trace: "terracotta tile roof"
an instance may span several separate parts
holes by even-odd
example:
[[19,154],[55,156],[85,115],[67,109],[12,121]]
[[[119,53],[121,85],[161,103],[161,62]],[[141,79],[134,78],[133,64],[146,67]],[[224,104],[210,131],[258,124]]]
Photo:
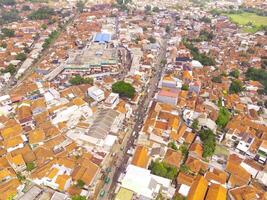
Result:
[[10,196],[15,196],[17,193],[17,188],[19,187],[20,183],[18,179],[17,178],[13,178],[15,179],[12,179],[6,182],[0,183],[0,200],[6,200],[10,198]]
[[168,149],[166,153],[164,158],[164,162],[170,165],[174,166],[178,168],[180,167],[180,163],[182,158],[182,156],[181,152],[170,149]]
[[12,138],[4,140],[4,145],[6,149],[17,146],[17,145],[22,144],[23,144],[24,141],[23,140],[21,136],[19,135],[17,136],[16,136]]
[[29,143],[32,144],[36,144],[44,141],[45,139],[45,134],[43,130],[41,129],[36,129],[32,131],[29,133]]
[[208,181],[202,176],[198,176],[195,180],[193,184],[191,185],[187,198],[189,200],[204,200],[208,187]]
[[92,162],[88,162],[87,165],[86,170],[83,175],[82,174],[81,180],[83,180],[86,185],[90,186],[92,183],[95,177],[99,171],[100,169],[97,165]]
[[240,186],[246,184],[250,181],[251,176],[250,175],[244,168],[240,166],[240,164],[242,161],[241,157],[240,159],[236,154],[231,154],[228,159],[228,161],[226,167],[226,171],[230,173],[231,175],[229,181],[229,183],[233,186]]
[[192,185],[196,177],[192,175],[188,174],[187,174],[180,172],[178,175],[176,181],[177,179],[177,184],[184,184],[190,186]]
[[9,163],[13,164],[17,166],[21,166],[25,165],[25,162],[21,154],[19,154],[13,157],[10,155],[7,156],[7,158],[9,162]]
[[221,184],[225,184],[227,179],[227,173],[218,169],[214,168],[216,169],[214,169],[210,171],[205,174],[205,177],[209,182],[214,181],[215,181]]
[[149,160],[148,148],[143,146],[137,146],[132,160],[132,164],[138,166],[138,167],[147,168],[147,167]]
[[206,200],[226,200],[226,196],[227,192],[226,188],[225,188],[222,186],[218,184],[211,184],[208,190],[207,195],[205,199]]
[[229,191],[230,196],[233,197],[234,200],[243,200],[260,199],[265,199],[266,197],[266,193],[265,195],[263,191],[260,191],[254,187],[252,186],[246,186],[248,185],[240,187],[239,188],[235,188]]
[[11,152],[11,155],[14,156],[21,154],[23,158],[26,163],[35,161],[36,159],[36,157],[34,153],[28,144],[27,144],[22,148],[20,148],[15,150]]
[[62,191],[66,190],[65,189],[66,182],[70,179],[70,176],[69,176],[65,174],[61,175],[58,175],[56,181],[55,181],[58,185],[58,189]]
[[186,144],[191,144],[195,138],[196,136],[194,133],[186,131],[183,136],[184,139]]
[[16,123],[16,124],[13,125],[9,127],[7,127],[1,130],[1,134],[4,139],[8,139],[9,138],[14,137],[21,134],[22,133],[22,129],[21,125]]
[[203,150],[203,148],[201,144],[197,143],[194,143],[190,146],[189,151],[190,153],[194,153],[195,154],[200,158],[202,158]]

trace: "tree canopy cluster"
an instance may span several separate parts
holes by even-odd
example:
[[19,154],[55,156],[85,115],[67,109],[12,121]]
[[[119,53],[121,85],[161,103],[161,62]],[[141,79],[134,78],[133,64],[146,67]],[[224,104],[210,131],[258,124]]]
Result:
[[212,82],[217,83],[222,83],[222,79],[221,75],[217,76],[212,77],[211,81],[212,79]]
[[123,81],[119,81],[115,83],[112,86],[112,92],[117,93],[122,97],[133,98],[135,94],[135,88],[130,84]]
[[20,18],[18,14],[19,13],[18,10],[14,9],[13,9],[9,11],[3,10],[1,14],[0,20],[0,24],[4,24],[14,22],[19,20]]
[[13,64],[9,64],[7,68],[3,70],[0,71],[3,73],[11,73],[9,74],[14,75],[16,73],[16,69]]
[[246,71],[246,75],[245,73],[247,79],[251,80],[258,81],[264,86],[264,88],[261,92],[264,94],[267,94],[267,71],[263,69],[250,68]]
[[235,69],[229,73],[229,76],[231,76],[235,78],[239,78],[240,73],[238,69]]
[[2,5],[11,6],[12,6],[16,4],[16,1],[14,0],[0,0],[0,5],[4,6]]
[[195,42],[210,41],[214,38],[214,36],[213,32],[209,32],[205,30],[201,30],[199,34],[199,37],[192,40]]
[[12,29],[6,28],[2,28],[1,33],[2,31],[2,33],[1,37],[5,38],[6,37],[14,37],[15,33],[16,32]]
[[187,40],[188,39],[183,39],[182,41],[185,47],[189,49],[192,55],[194,60],[198,60],[202,65],[208,66],[215,65],[215,60],[207,55],[208,54],[202,53],[201,54],[196,46],[195,48],[191,41]]
[[200,138],[203,143],[203,153],[202,155],[204,158],[212,156],[214,154],[216,146],[216,142],[214,133],[209,129],[205,129],[201,130],[199,134]]
[[27,58],[26,54],[24,53],[20,53],[16,55],[16,60],[25,61]]
[[93,79],[91,78],[84,78],[79,75],[75,75],[77,76],[72,77],[69,82],[73,85],[75,85],[88,84],[93,85]]
[[224,128],[227,124],[230,119],[231,115],[229,111],[228,112],[227,108],[223,107],[221,107],[219,111],[219,114],[216,121],[216,124],[220,127]]
[[236,94],[242,91],[243,91],[244,87],[243,89],[243,85],[241,81],[237,79],[236,79],[232,81],[230,86],[229,89],[229,93],[232,94]]
[[45,6],[43,7],[42,7],[34,11],[28,15],[28,18],[32,20],[39,20],[50,19],[52,15],[56,14],[55,13],[53,9],[46,6]]
[[173,180],[175,178],[176,178],[178,171],[176,167],[173,167],[163,162],[156,161],[152,161],[149,167],[149,170],[150,168],[152,174],[156,175]]

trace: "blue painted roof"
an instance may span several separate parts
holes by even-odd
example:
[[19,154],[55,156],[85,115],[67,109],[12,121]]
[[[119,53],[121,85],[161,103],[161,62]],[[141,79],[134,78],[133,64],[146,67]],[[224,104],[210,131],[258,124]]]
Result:
[[94,42],[105,43],[106,42],[110,42],[111,38],[111,34],[107,33],[97,33],[94,38]]

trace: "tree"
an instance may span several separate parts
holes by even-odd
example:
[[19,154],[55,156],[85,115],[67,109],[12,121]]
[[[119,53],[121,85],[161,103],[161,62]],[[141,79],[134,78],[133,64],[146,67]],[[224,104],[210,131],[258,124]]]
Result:
[[189,89],[189,85],[185,84],[183,84],[181,88],[181,90],[183,90],[188,91]]
[[170,33],[170,26],[168,24],[165,29],[166,33]]
[[14,37],[15,33],[16,32],[12,29],[4,28],[3,27],[1,31],[3,35],[3,37]]
[[23,5],[22,10],[25,11],[30,11],[31,10],[30,6],[26,5]]
[[215,150],[216,146],[216,142],[214,133],[209,129],[205,129],[201,130],[199,134],[200,138],[203,143],[203,153],[202,155],[204,158],[212,156]]
[[224,107],[221,107],[219,111],[219,114],[216,121],[216,124],[221,127],[224,128],[227,124],[230,119],[230,115],[231,116],[229,111]]
[[151,6],[150,5],[146,5],[145,8],[145,12],[147,13],[151,11]]
[[148,39],[150,43],[156,43],[156,39],[152,36],[151,35]]
[[79,179],[78,178],[76,186],[81,189],[83,188],[85,184],[83,180]]
[[43,30],[46,30],[48,26],[46,25],[48,24],[42,24],[41,27]]
[[2,24],[14,22],[19,20],[20,18],[18,14],[19,13],[18,10],[14,9],[13,9],[9,11],[3,10],[2,14],[1,12],[0,24]]
[[190,169],[187,165],[183,164],[182,164],[179,169],[179,171],[183,173],[188,174],[190,173]]
[[232,71],[229,73],[229,76],[231,76],[235,78],[239,78],[240,73],[239,70],[236,69]]
[[13,6],[17,3],[16,2],[15,0],[0,0],[0,5]]
[[76,6],[79,12],[83,12],[83,11],[85,7],[85,3],[81,0],[79,0],[78,2],[77,0]]
[[214,76],[216,77],[212,77],[212,82],[217,83],[222,83],[222,79],[221,76]]
[[181,146],[180,144],[179,151],[181,151],[182,155],[186,158],[188,155],[188,149],[187,145],[183,144]]
[[7,68],[1,71],[3,73],[11,73],[9,74],[14,75],[16,71],[16,69],[13,64],[9,64]]
[[249,68],[246,72],[246,78],[250,80],[259,81],[264,87],[263,93],[266,94],[267,94],[267,71],[263,69],[251,68]]
[[7,43],[6,42],[2,42],[0,46],[0,47],[5,48],[7,48]]
[[18,60],[22,61],[26,60],[27,57],[25,53],[20,53],[16,55],[16,60]]
[[76,196],[71,197],[71,200],[86,200],[86,197],[84,196],[78,195],[74,195]]
[[198,119],[194,119],[192,124],[191,127],[193,130],[194,131],[198,130],[198,127],[199,123]]
[[229,92],[230,94],[234,94],[235,93],[236,94],[242,91],[243,90],[243,86],[241,81],[239,80],[233,80],[229,88]]
[[20,173],[22,172],[18,172],[16,175],[19,181],[23,181],[27,178]]
[[93,85],[93,79],[91,78],[84,78],[79,75],[77,75],[73,77],[68,81],[73,85],[75,85],[88,84]]
[[119,81],[115,83],[112,86],[112,92],[117,93],[122,97],[133,98],[135,94],[135,88],[130,84],[123,81]]
[[151,11],[155,12],[159,12],[161,10],[157,7],[153,7],[153,10]]
[[175,142],[171,141],[173,142],[169,142],[168,144],[168,148],[169,147],[174,150],[178,150],[177,146],[176,146]]
[[35,164],[32,162],[28,162],[30,163],[26,163],[26,169],[27,171],[31,171],[35,168]]
[[152,160],[151,164],[150,164],[149,168],[151,171],[151,173],[159,176],[173,180],[175,178],[176,178],[178,172],[176,167],[173,167],[163,162],[155,161]]

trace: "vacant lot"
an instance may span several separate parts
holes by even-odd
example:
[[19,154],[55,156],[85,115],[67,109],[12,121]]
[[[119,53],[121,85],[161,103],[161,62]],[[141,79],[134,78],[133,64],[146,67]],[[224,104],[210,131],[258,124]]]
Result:
[[244,31],[249,32],[254,32],[258,31],[261,26],[267,26],[267,17],[265,16],[260,16],[253,13],[243,12],[245,13],[235,14],[227,14],[231,21],[241,26],[243,26]]

